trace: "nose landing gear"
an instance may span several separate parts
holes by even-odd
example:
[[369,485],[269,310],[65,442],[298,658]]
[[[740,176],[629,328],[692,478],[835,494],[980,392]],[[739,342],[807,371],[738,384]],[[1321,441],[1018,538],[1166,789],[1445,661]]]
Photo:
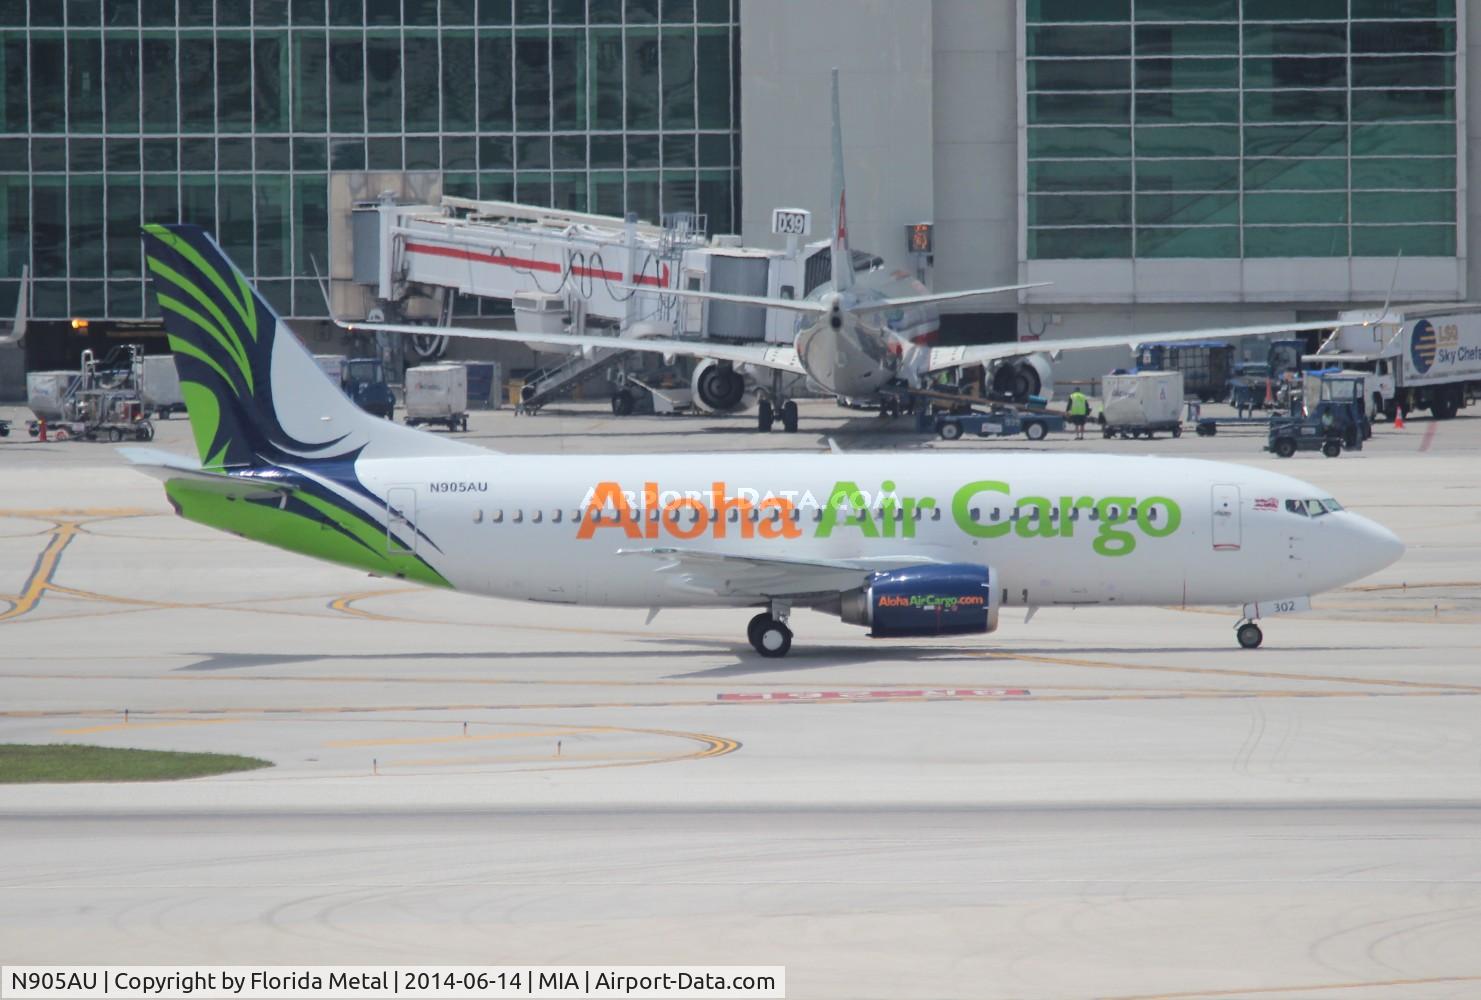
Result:
[[1241,647],[1247,649],[1254,649],[1259,647],[1263,640],[1263,633],[1259,625],[1252,621],[1243,621],[1236,626],[1236,638]]

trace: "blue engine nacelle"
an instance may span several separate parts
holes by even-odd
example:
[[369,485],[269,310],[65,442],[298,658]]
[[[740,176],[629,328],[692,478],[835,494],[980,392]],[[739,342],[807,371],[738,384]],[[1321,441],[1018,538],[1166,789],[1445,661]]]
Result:
[[992,632],[997,628],[1001,594],[995,571],[990,567],[974,564],[946,564],[911,567],[875,573],[863,588],[843,594],[840,604],[840,617],[847,623],[868,626],[875,637],[929,636]]

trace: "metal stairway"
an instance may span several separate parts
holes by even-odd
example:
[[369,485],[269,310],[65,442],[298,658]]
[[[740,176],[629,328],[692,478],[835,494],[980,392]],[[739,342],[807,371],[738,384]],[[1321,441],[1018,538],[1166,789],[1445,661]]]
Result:
[[568,394],[585,381],[599,373],[603,373],[635,352],[624,348],[596,348],[589,355],[578,355],[559,365],[537,371],[527,378],[521,392],[520,402],[516,406],[516,413],[534,413],[545,404]]

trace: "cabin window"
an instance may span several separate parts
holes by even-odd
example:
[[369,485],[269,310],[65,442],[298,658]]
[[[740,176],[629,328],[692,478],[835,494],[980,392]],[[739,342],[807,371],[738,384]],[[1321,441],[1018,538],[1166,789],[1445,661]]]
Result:
[[1002,513],[1000,508],[994,507],[991,511],[990,520],[996,522],[1000,520]]
[[739,519],[739,511],[734,508],[730,508],[728,516],[728,521],[731,523],[736,523]]
[[483,512],[480,508],[473,511],[473,523],[477,524],[483,522]]
[[501,523],[503,520],[503,512],[501,509],[497,509],[491,512],[490,519],[491,523]]
[[760,514],[758,510],[752,507],[748,512],[748,520],[753,523],[760,521]]
[[1146,516],[1148,521],[1154,521],[1158,520],[1159,514],[1159,508],[1154,505],[1146,510]]
[[789,512],[790,519],[795,523],[800,521],[801,517],[801,510],[795,507],[792,507]]
[[970,509],[970,520],[977,523],[980,519],[980,510],[974,507]]
[[941,518],[941,512],[940,508],[932,508],[931,515],[931,521],[939,521]]
[[818,508],[813,511],[813,522],[819,522],[822,520],[823,512],[822,508]]
[[543,512],[540,510],[536,510],[532,512],[531,519],[532,523],[541,523],[543,516]]
[[559,523],[562,521],[563,513],[563,509],[557,508],[551,512],[551,519],[552,523]]
[[523,515],[521,510],[516,510],[513,512],[512,521],[515,523],[522,523]]

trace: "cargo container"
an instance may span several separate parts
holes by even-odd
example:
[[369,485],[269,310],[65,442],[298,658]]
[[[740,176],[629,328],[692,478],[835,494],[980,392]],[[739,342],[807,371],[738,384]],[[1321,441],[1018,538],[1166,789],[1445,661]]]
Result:
[[186,411],[173,354],[158,355],[142,355],[136,359],[135,379],[144,410],[166,420],[172,413]]
[[467,430],[468,383],[467,370],[462,364],[433,364],[410,368],[406,370],[404,400],[407,424],[414,426],[431,423],[442,423],[450,430]]
[[1157,431],[1167,431],[1177,438],[1181,433],[1181,412],[1184,400],[1183,374],[1179,371],[1105,375],[1102,379],[1102,428],[1104,437],[1153,437]]

